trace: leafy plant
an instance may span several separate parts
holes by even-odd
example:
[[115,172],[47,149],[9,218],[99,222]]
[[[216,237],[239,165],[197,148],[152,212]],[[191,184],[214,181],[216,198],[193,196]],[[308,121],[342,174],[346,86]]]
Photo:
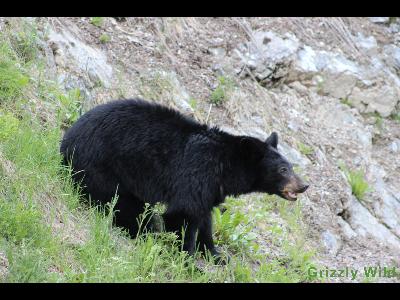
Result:
[[14,100],[22,94],[24,89],[29,83],[29,79],[24,73],[14,53],[10,49],[9,45],[4,42],[0,44],[0,103],[8,101]]
[[217,245],[224,244],[228,245],[234,250],[238,251],[244,247],[247,248],[257,249],[258,245],[253,242],[256,238],[255,234],[251,232],[252,228],[249,221],[243,213],[239,212],[231,212],[229,209],[222,213],[219,208],[214,208],[213,215],[214,224],[215,230],[215,235],[217,239]]
[[218,85],[213,91],[210,96],[210,102],[216,105],[219,105],[228,99],[227,98],[226,94],[233,86],[233,82],[223,76],[219,76],[218,79],[219,84]]
[[81,95],[79,89],[71,89],[67,95],[63,94],[59,94],[58,97],[59,102],[58,115],[59,120],[60,120],[67,125],[74,123],[79,117],[81,112]]
[[35,59],[38,53],[38,42],[37,31],[35,27],[30,23],[26,21],[18,22],[19,23],[14,22],[13,26],[14,28],[13,32],[10,36],[10,42],[13,49],[22,61],[26,63],[31,61]]
[[192,108],[194,111],[197,107],[197,100],[195,98],[191,98],[190,97],[189,104]]
[[305,155],[310,155],[314,153],[314,152],[313,148],[309,146],[302,143],[303,142],[298,142],[298,148],[301,153]]
[[3,140],[7,139],[11,136],[18,130],[19,120],[13,116],[13,114],[6,112],[8,113],[2,113],[4,112],[0,111],[0,141]]
[[102,43],[106,43],[110,41],[111,40],[110,36],[106,34],[102,34],[99,38],[99,41]]
[[360,170],[350,170],[346,167],[342,165],[340,167],[343,171],[350,185],[352,190],[352,194],[359,200],[363,200],[365,193],[369,191],[370,189],[368,182],[364,179],[364,173]]
[[400,123],[400,113],[394,113],[390,116],[391,118],[391,119],[396,121]]
[[100,27],[103,25],[104,19],[103,17],[91,17],[90,22],[92,24],[95,26]]
[[378,113],[376,113],[375,118],[375,124],[381,131],[383,128],[383,120],[382,116]]
[[341,99],[341,103],[350,107],[353,107],[353,103],[346,97],[347,98],[343,98]]

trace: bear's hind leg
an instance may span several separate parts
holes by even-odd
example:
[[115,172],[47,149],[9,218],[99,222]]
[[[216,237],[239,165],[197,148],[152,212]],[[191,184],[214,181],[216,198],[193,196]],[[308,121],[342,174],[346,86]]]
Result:
[[[131,238],[136,238],[138,234],[139,230],[139,225],[141,225],[140,229],[141,233],[144,230],[150,230],[152,226],[151,221],[151,215],[147,214],[143,219],[143,215],[141,216],[145,210],[145,203],[136,197],[132,196],[120,196],[114,208],[115,213],[115,217],[114,222],[116,226],[121,227],[127,230]],[[140,220],[141,224],[138,224]]]

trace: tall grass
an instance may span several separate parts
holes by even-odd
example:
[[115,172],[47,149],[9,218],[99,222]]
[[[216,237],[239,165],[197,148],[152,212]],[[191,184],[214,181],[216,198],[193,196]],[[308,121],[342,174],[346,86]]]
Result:
[[344,173],[351,187],[352,193],[359,201],[364,200],[365,194],[371,189],[368,183],[365,179],[364,172],[360,170],[351,170],[346,167],[342,164],[340,167]]

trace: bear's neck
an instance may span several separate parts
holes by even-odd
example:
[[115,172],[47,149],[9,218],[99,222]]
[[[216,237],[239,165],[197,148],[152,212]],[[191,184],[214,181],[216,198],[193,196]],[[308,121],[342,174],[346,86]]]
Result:
[[225,196],[237,196],[250,193],[255,191],[254,188],[254,180],[250,177],[247,176],[248,174],[242,170],[237,168],[230,168],[232,169],[227,168],[223,174],[223,188]]
[[225,153],[222,165],[222,179],[224,190],[224,194],[227,196],[237,196],[250,193],[255,191],[255,175],[252,171],[250,166],[245,163],[235,152],[229,153]]
[[223,131],[216,127],[212,127],[206,131],[207,136],[218,141],[220,148],[219,154],[216,155],[219,159],[220,185],[220,190],[222,198],[229,196],[237,196],[249,193],[254,191],[255,176],[251,171],[251,166],[248,166],[239,155],[236,150],[241,137],[232,135]]

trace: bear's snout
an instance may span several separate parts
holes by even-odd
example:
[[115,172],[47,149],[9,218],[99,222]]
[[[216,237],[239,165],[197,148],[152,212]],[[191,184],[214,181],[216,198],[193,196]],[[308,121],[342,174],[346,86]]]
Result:
[[294,175],[290,177],[289,182],[287,183],[282,191],[282,193],[285,199],[292,201],[296,201],[297,199],[297,194],[303,193],[304,192],[308,189],[309,185],[303,182],[300,177],[298,177],[295,173]]
[[309,185],[308,184],[304,184],[304,185],[300,187],[297,191],[297,193],[303,193],[308,189]]

